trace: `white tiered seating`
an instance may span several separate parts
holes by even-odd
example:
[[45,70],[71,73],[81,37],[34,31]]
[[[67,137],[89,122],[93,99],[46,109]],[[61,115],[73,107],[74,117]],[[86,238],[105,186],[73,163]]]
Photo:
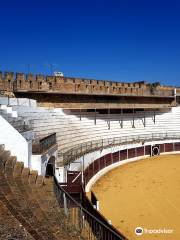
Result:
[[[132,135],[138,135],[152,133],[171,132],[175,132],[179,129],[180,131],[180,107],[173,108],[169,112],[161,113],[156,114],[156,122],[154,125],[153,118],[153,112],[146,112],[146,124],[144,127],[143,120],[143,113],[137,114],[136,113],[134,123],[136,128],[132,128],[132,114],[124,114],[122,118],[121,114],[111,114],[109,115],[96,113],[96,126],[94,123],[94,113],[81,113],[81,121],[78,114],[68,112],[65,110],[56,111],[52,109],[48,109],[37,107],[28,107],[16,106],[12,108],[18,112],[18,116],[22,116],[28,119],[35,131],[37,136],[51,133],[56,132],[58,145],[60,151],[64,151],[73,147],[74,145],[89,141],[116,137],[120,137]],[[120,122],[123,117],[123,129],[122,127],[121,129]],[[108,129],[108,121],[110,121],[110,129]]]

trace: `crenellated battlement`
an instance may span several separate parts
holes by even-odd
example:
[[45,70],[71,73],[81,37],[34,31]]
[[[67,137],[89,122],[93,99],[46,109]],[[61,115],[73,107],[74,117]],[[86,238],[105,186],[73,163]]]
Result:
[[[36,74],[38,75],[20,73],[6,72],[0,72],[0,91],[24,92],[41,92],[65,94],[75,94],[98,95],[105,95],[140,96],[161,96],[166,97],[174,95],[174,87],[162,86],[158,83],[148,83],[144,81],[135,82],[131,83],[123,82],[118,82],[101,80],[78,78],[67,77],[61,76],[45,76],[41,74]],[[176,91],[180,93],[180,87]]]

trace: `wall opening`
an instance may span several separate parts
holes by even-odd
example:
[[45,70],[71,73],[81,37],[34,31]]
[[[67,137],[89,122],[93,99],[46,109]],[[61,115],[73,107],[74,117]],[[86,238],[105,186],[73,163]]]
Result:
[[55,171],[55,157],[53,156],[51,156],[47,164],[46,168],[46,172],[45,176],[48,177],[49,176],[53,176]]

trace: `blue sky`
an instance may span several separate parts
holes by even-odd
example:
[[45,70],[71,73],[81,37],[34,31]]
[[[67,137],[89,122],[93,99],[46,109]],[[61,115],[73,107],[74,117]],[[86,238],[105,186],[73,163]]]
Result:
[[27,64],[30,64],[30,68],[31,72],[36,73],[50,74],[50,68],[47,64],[53,64],[55,70],[62,71],[67,76],[90,78],[121,81],[129,81],[146,80],[152,82],[159,81],[163,84],[175,85],[179,85],[180,75],[180,1],[140,0],[47,0],[23,0],[1,1],[0,8],[1,8],[0,23],[0,70],[5,70],[27,72],[28,70]]

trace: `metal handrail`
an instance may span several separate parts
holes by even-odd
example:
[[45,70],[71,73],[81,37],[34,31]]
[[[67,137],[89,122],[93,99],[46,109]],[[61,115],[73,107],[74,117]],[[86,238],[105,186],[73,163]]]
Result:
[[173,139],[180,139],[180,132],[173,133],[171,132],[165,132],[161,133],[155,133],[147,134],[135,135],[119,137],[109,138],[96,140],[92,141],[88,141],[81,144],[76,145],[72,148],[67,150],[62,148],[61,152],[58,153],[58,157],[62,159],[64,165],[68,165],[76,159],[88,153],[98,150],[107,149],[105,148],[113,147],[129,143],[139,142],[143,142],[156,140]]
[[[107,222],[107,220],[103,217],[100,218],[104,220],[103,222],[91,213],[84,207],[74,199],[60,186],[57,179],[55,175],[54,176],[54,190],[60,207],[64,209],[64,212],[69,221],[67,221],[71,224],[71,228],[74,227],[79,233],[83,235],[86,231],[87,234],[85,234],[85,239],[90,240],[98,239],[99,240],[126,240],[127,238]],[[76,209],[76,214],[74,213],[74,209]],[[95,215],[99,215],[98,211],[97,214]],[[96,211],[95,209],[92,211]]]
[[36,140],[34,142],[33,140],[32,151],[34,154],[38,154],[42,153],[46,151],[51,147],[56,144],[56,133],[52,133],[52,134],[47,135],[41,138],[34,139]]

